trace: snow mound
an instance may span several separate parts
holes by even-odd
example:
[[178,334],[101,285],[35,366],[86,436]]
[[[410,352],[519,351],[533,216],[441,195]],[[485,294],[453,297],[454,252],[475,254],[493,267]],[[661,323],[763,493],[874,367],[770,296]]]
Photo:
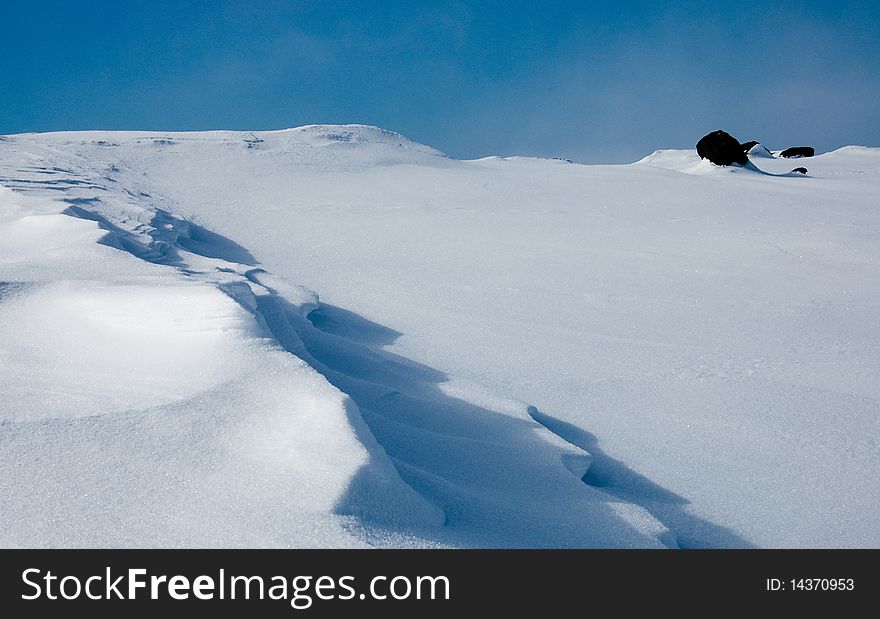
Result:
[[773,158],[774,156],[766,147],[759,143],[753,146],[747,153],[749,157],[758,158]]
[[438,156],[446,156],[439,151],[433,148],[414,141],[396,132],[370,125],[350,124],[346,125],[308,125],[288,130],[284,132],[300,137],[304,137],[308,141],[315,143],[360,145],[367,144],[380,145]]
[[669,169],[677,169],[689,167],[704,160],[699,157],[693,149],[684,150],[678,149],[659,149],[648,155],[632,165],[644,165]]
[[9,398],[3,410],[3,421],[31,421],[52,418],[70,418],[104,414],[110,410],[125,410],[134,402],[146,408],[174,402],[220,386],[229,380],[230,358],[245,364],[257,362],[260,332],[257,323],[241,307],[217,289],[183,282],[160,287],[140,285],[114,285],[101,282],[65,281],[33,287],[0,306],[0,338],[4,343],[0,365],[0,379]]
[[643,166],[690,174],[702,175],[723,173],[738,169],[738,166],[717,166],[705,159],[700,158],[694,149],[683,150],[675,149],[660,149],[631,165],[635,166]]
[[[364,546],[354,519],[411,528],[442,523],[442,513],[400,480],[381,448],[359,436],[352,402],[308,365],[279,346],[266,329],[247,278],[230,273],[229,261],[207,257],[217,250],[199,246],[202,253],[185,271],[143,260],[150,255],[133,234],[83,217],[59,213],[67,204],[23,197],[0,187],[0,390],[4,394],[0,417],[0,511],[3,515],[0,547],[145,547]],[[293,293],[305,311],[316,297],[272,277],[272,284]],[[350,498],[353,479],[362,479],[372,490],[370,502]],[[210,263],[215,274],[196,272]],[[127,251],[120,238],[130,234]],[[255,290],[267,291],[255,280]]]

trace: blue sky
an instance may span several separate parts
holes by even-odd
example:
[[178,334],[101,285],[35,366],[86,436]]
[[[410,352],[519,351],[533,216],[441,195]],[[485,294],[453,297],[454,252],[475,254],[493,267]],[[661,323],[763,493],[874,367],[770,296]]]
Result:
[[849,144],[880,145],[880,1],[676,2],[542,2],[254,1],[9,2],[2,0],[3,26],[0,30],[0,133],[86,129],[276,129],[312,123],[369,123],[392,129],[458,157],[518,154],[568,157],[582,162],[630,162],[658,148],[690,147],[707,131],[723,127],[742,140],[757,139],[774,148],[805,144],[826,150]]

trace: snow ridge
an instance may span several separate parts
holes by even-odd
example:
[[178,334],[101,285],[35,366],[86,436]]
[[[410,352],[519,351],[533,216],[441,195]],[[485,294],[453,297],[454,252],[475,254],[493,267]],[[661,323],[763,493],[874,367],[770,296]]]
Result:
[[[176,214],[174,201],[143,185],[137,173],[118,162],[91,162],[55,147],[33,157],[34,164],[3,171],[2,183],[20,192],[60,199],[65,204],[63,215],[100,227],[100,243],[162,269],[172,269],[201,291],[192,301],[203,306],[217,303],[204,286],[220,291],[257,320],[257,331],[243,323],[249,338],[266,334],[295,360],[303,360],[340,391],[333,398],[368,456],[333,502],[332,517],[338,517],[355,540],[336,540],[326,535],[310,539],[281,530],[277,521],[265,539],[236,532],[247,523],[231,521],[203,536],[195,531],[174,539],[142,521],[131,537],[101,537],[83,521],[73,525],[61,539],[11,527],[7,544],[144,544],[144,534],[156,544],[225,545],[347,545],[357,540],[374,545],[526,546],[660,546],[677,544],[666,528],[639,506],[580,482],[590,463],[590,453],[562,439],[533,418],[525,404],[498,399],[442,373],[380,350],[390,331],[336,307],[321,304],[316,294],[265,271],[247,249]],[[344,143],[378,141],[396,148],[408,146],[399,135],[370,128],[310,126],[296,130],[318,139]],[[164,422],[164,412],[151,423],[163,425],[162,439],[185,451],[187,433],[178,425]],[[283,417],[284,404],[269,416],[258,414],[252,421],[283,432],[296,431]],[[178,418],[224,424],[201,406],[187,405]],[[39,505],[17,505],[12,499],[8,513],[39,513]],[[281,518],[284,511],[265,496],[263,508]],[[56,499],[65,509],[86,511],[69,497]],[[126,520],[142,498],[135,497],[117,517]],[[119,316],[120,325],[146,320],[145,315]],[[149,287],[136,290],[133,308],[152,292]],[[126,464],[129,473],[141,480],[148,472]],[[216,319],[220,332],[230,328],[222,312]],[[72,463],[86,483],[95,476]],[[76,432],[101,432],[91,421]],[[167,497],[169,506],[182,499],[177,489]],[[201,512],[216,517],[213,500]],[[332,445],[323,434],[311,439]],[[117,415],[127,425],[141,422]],[[284,461],[298,454],[278,452]],[[224,461],[223,469],[234,466],[234,459]]]

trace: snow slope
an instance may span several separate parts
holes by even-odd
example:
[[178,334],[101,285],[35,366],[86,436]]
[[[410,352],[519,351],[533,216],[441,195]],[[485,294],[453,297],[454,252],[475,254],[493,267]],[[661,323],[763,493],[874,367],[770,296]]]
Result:
[[[3,393],[0,476],[4,545],[173,545],[758,546],[878,546],[877,505],[880,281],[878,263],[880,150],[852,147],[800,161],[757,159],[759,169],[716,168],[689,151],[660,151],[629,166],[586,166],[523,157],[457,161],[381,128],[354,126],[308,126],[279,132],[137,133],[88,132],[7,136],[0,140],[0,183],[18,193],[0,193],[0,387]],[[775,177],[797,165],[809,168],[808,177]]]
[[143,261],[106,245],[120,242],[92,221],[63,214],[66,203],[22,197],[0,189],[0,378],[4,402],[0,414],[0,546],[360,546],[363,542],[337,504],[356,474],[373,474],[387,500],[396,502],[402,523],[442,517],[400,481],[383,456],[372,462],[375,445],[358,439],[347,399],[307,365],[282,350],[248,306],[255,306],[255,293],[230,276],[200,277],[195,273]]

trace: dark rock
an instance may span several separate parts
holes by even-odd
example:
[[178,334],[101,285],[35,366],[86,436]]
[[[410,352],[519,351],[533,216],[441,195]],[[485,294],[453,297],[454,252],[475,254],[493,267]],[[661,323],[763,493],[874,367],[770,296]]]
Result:
[[815,151],[813,147],[792,147],[782,151],[780,154],[781,157],[789,158],[812,157],[815,155]]
[[742,152],[747,153],[753,147],[759,143],[758,141],[753,140],[741,144]]
[[706,159],[717,165],[727,165],[736,164],[743,165],[748,162],[748,157],[743,151],[739,141],[721,129],[708,134],[699,140],[696,147],[697,152],[701,158]]
[[807,174],[808,172],[807,168],[801,167],[797,167],[792,170],[792,173],[796,173]]

